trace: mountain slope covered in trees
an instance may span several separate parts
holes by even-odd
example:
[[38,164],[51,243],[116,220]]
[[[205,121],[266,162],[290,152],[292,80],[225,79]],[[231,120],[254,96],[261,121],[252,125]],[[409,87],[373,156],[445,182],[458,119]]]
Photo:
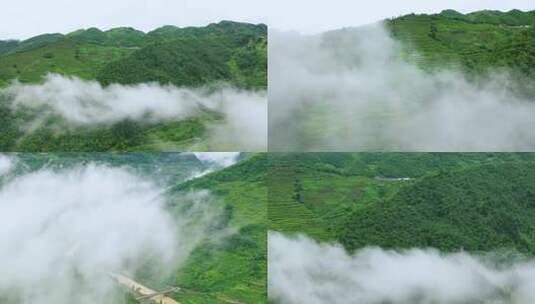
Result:
[[480,11],[467,14],[462,14],[452,10],[445,10],[438,14],[413,14],[387,20],[386,25],[394,38],[402,43],[409,59],[425,69],[450,68],[460,69],[473,76],[499,70],[505,70],[517,76],[515,80],[522,81],[523,77],[535,77],[535,11],[524,12],[517,10],[512,10],[508,12],[492,11]]
[[[267,65],[267,28],[264,24],[256,25],[226,21],[204,27],[185,27],[165,26],[146,33],[130,28],[116,28],[105,31],[95,28],[79,30],[68,34],[45,34],[22,41],[0,41],[0,85],[7,85],[12,79],[18,79],[22,82],[39,82],[45,74],[51,72],[91,79],[99,79],[103,84],[116,83],[135,83],[153,81],[159,81],[163,84],[171,83],[178,86],[201,85],[213,80],[225,80],[237,85],[259,88],[265,88]],[[210,71],[210,65],[216,66],[215,71]]]
[[174,280],[168,283],[183,287],[185,291],[176,297],[181,303],[265,303],[267,298],[267,227],[266,222],[267,214],[267,185],[265,181],[266,169],[268,165],[268,154],[247,155],[235,165],[194,180],[176,185],[170,192],[175,193],[185,193],[189,191],[207,189],[220,198],[225,209],[226,225],[234,232],[219,243],[208,243],[202,245],[194,251],[188,263],[178,271]]
[[[262,24],[257,25],[227,21],[223,21],[203,27],[186,27],[164,26],[147,33],[125,27],[103,31],[96,28],[83,29],[67,34],[45,34],[22,41],[0,41],[0,151],[39,152],[54,151],[181,151],[193,149],[199,151],[217,149],[206,142],[208,124],[219,122],[224,118],[220,114],[202,108],[197,115],[177,121],[138,121],[127,119],[115,122],[110,125],[96,125],[80,126],[72,125],[60,117],[42,117],[39,112],[16,109],[10,104],[10,97],[2,93],[2,89],[16,80],[22,83],[40,84],[44,80],[44,76],[51,73],[97,81],[104,87],[113,84],[130,85],[155,82],[165,85],[194,88],[206,86],[220,88],[222,83],[240,89],[254,91],[267,89],[267,27]],[[27,128],[35,122],[36,127]]]
[[386,248],[434,247],[446,251],[466,250],[470,251],[511,250],[527,253],[535,253],[535,215],[534,202],[535,155],[530,153],[359,153],[311,153],[280,155],[272,158],[273,165],[267,176],[269,191],[268,214],[270,229],[290,234],[304,233],[319,240],[341,242],[349,251],[369,246],[380,246]]

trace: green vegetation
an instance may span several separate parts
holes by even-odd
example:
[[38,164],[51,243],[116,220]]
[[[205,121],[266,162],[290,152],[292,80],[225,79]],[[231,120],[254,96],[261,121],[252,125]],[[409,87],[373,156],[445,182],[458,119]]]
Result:
[[236,85],[251,88],[265,89],[267,85],[266,73],[267,69],[267,28],[264,24],[256,25],[226,21],[204,27],[192,27],[180,28],[172,26],[165,26],[145,34],[132,28],[116,28],[106,31],[102,31],[96,28],[75,31],[66,35],[58,34],[45,34],[22,41],[0,41],[0,85],[6,85],[15,78],[22,82],[39,83],[44,75],[51,72],[88,79],[98,79],[102,84],[117,83],[135,83],[157,81],[163,84],[171,83],[180,86],[202,85],[215,80],[224,80]]
[[439,68],[452,68],[461,70],[471,77],[486,75],[490,72],[504,70],[510,72],[519,83],[517,89],[524,94],[535,92],[529,90],[528,82],[535,76],[535,11],[525,12],[514,10],[508,12],[490,11],[480,11],[464,15],[452,10],[446,10],[438,14],[429,15],[423,14],[417,15],[413,14],[387,20],[386,24],[394,38],[400,41],[404,47],[407,59],[412,62],[427,70],[431,70]]
[[[205,241],[197,246],[181,268],[171,277],[163,279],[140,273],[136,279],[142,283],[156,290],[164,290],[170,286],[179,286],[180,290],[169,295],[181,303],[265,303],[267,298],[267,227],[266,223],[267,190],[264,176],[268,165],[268,158],[266,154],[243,154],[239,162],[232,166],[192,180],[186,180],[192,174],[208,168],[193,155],[176,153],[127,153],[123,154],[105,153],[55,153],[25,154],[15,154],[18,159],[16,171],[19,174],[44,168],[59,170],[93,162],[116,167],[127,167],[142,175],[149,176],[168,190],[169,209],[171,214],[179,214],[186,207],[180,197],[194,190],[209,190],[214,197],[213,202],[221,206],[222,215],[212,223],[210,228],[214,235],[219,231],[226,231],[224,235]],[[133,298],[127,295],[127,303],[139,303]]]
[[156,81],[163,84],[173,84],[179,86],[196,86],[214,81],[226,81],[238,86],[248,88],[265,89],[267,85],[267,36],[265,26],[244,25],[231,22],[223,22],[203,28],[187,28],[183,30],[172,27],[161,28],[147,34],[150,44],[121,59],[111,63],[98,72],[97,78],[102,84],[117,83],[128,84],[151,81]]
[[535,212],[534,197],[535,163],[531,162],[504,163],[488,164],[462,170],[455,170],[444,172],[418,180],[409,186],[403,188],[391,198],[387,199],[353,214],[349,219],[340,235],[340,239],[347,248],[353,249],[369,245],[375,245],[389,248],[432,247],[447,251],[454,251],[462,249],[470,251],[486,251],[507,248],[511,248],[526,253],[535,253]]
[[266,154],[256,154],[247,157],[237,164],[228,168],[182,184],[178,184],[171,192],[180,193],[195,189],[208,189],[223,200],[229,227],[236,231],[220,243],[211,243],[205,244],[196,249],[186,265],[181,268],[174,279],[175,284],[185,289],[184,294],[177,294],[177,299],[182,303],[266,303],[267,269],[267,227],[266,222],[267,190],[265,180],[265,174],[268,163]]
[[340,242],[349,250],[370,246],[380,246],[386,248],[433,247],[446,251],[456,251],[462,249],[470,251],[482,251],[510,249],[526,253],[535,253],[535,206],[533,200],[535,193],[535,154],[524,153],[308,153],[304,154],[280,154],[271,156],[272,167],[268,171],[268,216],[270,229],[287,233],[304,233],[318,240]]
[[177,151],[188,150],[195,145],[199,151],[207,150],[206,144],[201,143],[206,130],[206,124],[222,119],[215,114],[207,112],[192,118],[177,121],[148,123],[126,119],[110,125],[101,125],[78,127],[73,127],[62,121],[51,119],[47,120],[38,128],[30,132],[15,127],[20,123],[22,124],[28,113],[12,112],[9,108],[0,106],[0,113],[4,113],[3,119],[6,123],[0,126],[0,151],[38,151],[43,152],[66,151],[89,152],[122,151]]
[[[226,21],[204,27],[192,27],[180,28],[172,26],[164,26],[146,34],[131,28],[117,28],[105,31],[94,28],[80,30],[67,34],[47,34],[21,41],[0,41],[0,88],[7,86],[15,79],[23,83],[41,83],[45,74],[52,73],[98,81],[105,86],[113,83],[128,84],[154,82],[179,86],[196,87],[224,82],[242,89],[267,90],[267,28],[264,24],[256,25]],[[209,149],[205,141],[207,124],[222,119],[221,115],[207,111],[187,120],[154,123],[121,121],[111,125],[95,125],[87,127],[73,127],[58,117],[45,117],[43,123],[40,114],[13,109],[7,96],[0,95],[0,150],[24,152],[69,151],[177,151],[193,149],[200,151]],[[28,131],[28,125],[39,122],[38,126]]]
[[191,172],[196,171],[201,171],[207,169],[206,165],[199,161],[193,154],[181,153],[158,153],[154,152],[150,153],[58,153],[13,153],[17,160],[16,173],[18,175],[46,168],[52,170],[63,170],[67,168],[74,167],[90,163],[94,163],[114,167],[126,167],[131,169],[141,175],[150,177],[157,181],[166,183],[170,182],[177,183],[183,182],[190,177]]

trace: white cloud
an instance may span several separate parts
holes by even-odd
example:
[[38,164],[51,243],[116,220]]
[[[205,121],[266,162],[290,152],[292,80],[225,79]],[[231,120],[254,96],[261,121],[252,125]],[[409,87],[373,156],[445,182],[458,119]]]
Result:
[[0,154],[0,176],[4,175],[8,173],[13,169],[15,162],[15,160],[10,156],[2,154]]
[[432,249],[416,249],[401,251],[391,251],[378,248],[368,248],[349,254],[339,245],[317,243],[305,237],[288,238],[281,234],[272,232],[269,235],[269,291],[269,298],[276,303],[292,304],[303,303],[317,304],[330,303],[334,304],[356,303],[379,304],[383,303],[400,304],[440,304],[463,303],[530,304],[535,296],[535,263],[529,260],[509,261],[499,261],[490,257],[480,257],[464,253],[456,253],[446,254]]
[[160,85],[156,83],[146,83],[134,85],[122,85],[114,84],[104,87],[95,81],[88,81],[73,77],[67,77],[55,74],[48,74],[43,84],[24,84],[15,82],[0,92],[6,95],[15,109],[22,107],[38,109],[40,116],[34,121],[26,121],[27,129],[31,131],[39,124],[40,118],[48,114],[59,115],[74,126],[104,124],[111,124],[127,118],[133,120],[150,122],[183,120],[200,114],[201,109],[209,109],[222,114],[223,120],[208,124],[208,143],[210,150],[223,151],[264,151],[267,145],[267,92],[242,90],[223,85],[217,88],[190,88]]
[[535,114],[535,103],[531,100],[519,97],[510,90],[511,78],[505,73],[497,72],[484,81],[477,83],[466,80],[461,72],[454,70],[445,70],[428,73],[400,58],[400,47],[380,24],[315,36],[303,36],[293,33],[270,32],[269,89],[269,145],[271,151],[358,151],[366,150],[413,151],[526,151],[535,149],[535,122],[532,118]]
[[[142,269],[146,276],[152,271],[162,279],[185,260],[195,245],[204,237],[205,229],[213,220],[214,211],[210,211],[209,193],[193,193],[177,199],[190,205],[189,211],[171,215],[166,208],[167,199],[161,194],[165,191],[156,186],[152,181],[133,175],[128,171],[89,164],[85,167],[67,169],[60,171],[42,170],[14,178],[0,188],[0,268],[2,272],[0,279],[0,295],[17,303],[43,303],[47,304],[86,303],[116,303],[112,296],[115,285],[108,275],[112,272],[133,273]],[[148,261],[151,267],[144,267]]]
[[221,167],[227,167],[236,163],[241,152],[194,152],[193,154],[201,161],[211,164],[215,164]]

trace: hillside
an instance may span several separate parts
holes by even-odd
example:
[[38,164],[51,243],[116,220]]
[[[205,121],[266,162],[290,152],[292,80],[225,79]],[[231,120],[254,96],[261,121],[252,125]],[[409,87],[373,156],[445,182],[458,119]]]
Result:
[[2,123],[0,127],[0,151],[41,152],[67,151],[78,152],[133,151],[141,152],[146,151],[177,151],[190,150],[192,146],[196,146],[198,151],[208,150],[202,139],[206,131],[206,123],[215,122],[221,119],[219,115],[209,112],[201,113],[195,117],[173,122],[139,122],[127,119],[108,125],[82,126],[72,127],[66,122],[56,117],[50,118],[30,133],[26,132],[24,121],[37,119],[36,113],[19,111],[14,111],[7,105],[2,103],[2,99],[0,95],[0,113],[2,113]]
[[[144,267],[132,278],[157,291],[167,290],[171,286],[177,286],[181,289],[167,295],[182,303],[265,303],[267,296],[266,286],[267,282],[266,187],[264,180],[267,158],[266,154],[242,154],[239,161],[234,165],[191,180],[192,175],[214,168],[196,158],[193,154],[183,153],[131,153],[121,154],[99,153],[43,153],[41,154],[11,154],[17,159],[15,170],[7,177],[10,181],[14,176],[21,176],[44,169],[63,172],[93,163],[104,166],[124,168],[155,183],[167,192],[163,193],[166,199],[168,213],[178,221],[184,220],[184,212],[191,218],[203,218],[203,214],[191,213],[191,209],[201,212],[218,211],[210,217],[207,229],[208,238],[196,245],[192,252],[177,270],[168,277],[154,274],[150,264]],[[202,193],[209,190],[209,195],[203,196],[200,201],[187,199],[188,195]],[[122,289],[122,293],[128,303],[140,303],[127,291]],[[201,203],[205,208],[196,208],[190,204]],[[192,220],[184,229],[198,224]],[[4,177],[0,175],[0,190],[3,185]],[[124,303],[119,298],[116,303]]]
[[[215,90],[225,86],[220,83],[246,91],[265,91],[267,87],[267,27],[262,24],[257,25],[227,21],[223,21],[203,27],[185,27],[165,26],[146,33],[130,28],[116,28],[105,31],[96,28],[84,29],[67,34],[45,34],[22,41],[0,41],[0,88],[7,86],[16,79],[21,83],[40,84],[48,73],[78,77],[85,80],[97,81],[104,87],[96,88],[97,83],[88,84],[93,89],[104,92],[112,84],[131,85],[149,83],[156,83],[192,89],[205,86]],[[132,151],[149,151],[220,150],[207,142],[209,126],[223,122],[224,116],[220,113],[203,108],[193,115],[179,120],[169,120],[148,121],[125,118],[106,124],[74,125],[58,115],[42,115],[46,111],[16,108],[12,105],[10,95],[0,90],[0,150],[24,152],[71,151],[75,152]],[[76,94],[79,84],[73,84],[71,79],[70,87],[59,91]],[[146,96],[144,103],[154,103],[150,98],[163,98],[159,96]],[[50,102],[59,103],[64,101],[52,98]],[[161,93],[165,94],[168,87],[161,87]]]
[[341,242],[349,251],[373,245],[389,248],[433,247],[448,251],[463,249],[473,251],[512,248],[522,252],[533,252],[533,211],[531,206],[535,159],[533,154],[464,153],[309,153],[280,155],[273,159],[274,164],[268,173],[269,189],[268,217],[270,222],[270,229],[286,233],[304,233],[318,240]]
[[420,180],[402,189],[393,197],[354,213],[349,219],[340,235],[340,240],[347,248],[352,249],[373,245],[389,248],[431,247],[446,251],[455,251],[463,249],[469,251],[487,251],[503,249],[513,249],[526,253],[535,253],[535,229],[533,220],[535,215],[533,201],[535,190],[532,183],[535,178],[535,163],[520,163],[489,164],[464,170],[443,172]]
[[449,10],[437,15],[413,14],[380,21],[374,24],[338,29],[315,35],[304,35],[273,32],[270,46],[275,54],[270,61],[270,72],[273,77],[270,88],[270,151],[288,152],[293,151],[427,151],[431,152],[532,151],[534,139],[529,131],[535,96],[535,39],[534,12],[476,12],[464,15]]
[[180,193],[195,189],[208,189],[224,202],[228,226],[235,232],[220,243],[202,245],[194,251],[187,264],[179,271],[174,279],[173,284],[183,287],[186,292],[177,295],[176,299],[183,303],[265,303],[267,296],[266,286],[267,282],[267,240],[266,230],[267,186],[265,182],[266,165],[268,160],[266,154],[253,154],[234,165],[225,169],[185,183],[177,185],[171,192]]
[[473,76],[491,71],[505,69],[513,73],[519,73],[515,79],[520,82],[524,76],[535,77],[535,11],[525,12],[514,10],[508,12],[490,11],[482,11],[466,14],[462,14],[452,10],[446,10],[438,14],[413,14],[387,20],[386,24],[393,37],[402,43],[405,49],[407,59],[428,70],[440,68],[458,68]]
[[[103,84],[116,83],[134,83],[152,81],[159,81],[163,84],[171,83],[179,86],[204,84],[216,80],[223,80],[245,87],[265,88],[267,81],[264,76],[267,70],[266,52],[267,30],[266,25],[256,25],[226,21],[204,27],[184,27],[165,26],[146,33],[130,28],[116,28],[105,31],[96,28],[84,29],[67,34],[44,34],[22,41],[0,41],[0,86],[5,85],[15,78],[23,82],[39,82],[45,74],[51,72],[91,79],[99,79]],[[191,66],[203,64],[203,68],[195,66],[197,74],[190,78]],[[210,63],[218,67],[213,72],[209,68]],[[138,65],[131,67],[127,65],[133,63]],[[177,59],[172,56],[180,54]]]

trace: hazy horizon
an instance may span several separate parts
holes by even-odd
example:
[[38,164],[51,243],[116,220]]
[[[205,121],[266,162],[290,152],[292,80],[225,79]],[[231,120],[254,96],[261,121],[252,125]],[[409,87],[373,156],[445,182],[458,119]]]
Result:
[[84,1],[52,0],[45,2],[38,2],[30,0],[21,0],[16,2],[6,3],[0,13],[0,40],[24,40],[45,33],[68,33],[80,29],[94,27],[105,30],[118,27],[132,27],[145,32],[149,31],[164,25],[174,25],[179,27],[194,26],[203,26],[225,20],[254,23],[267,23],[260,5],[244,0],[233,0],[222,2],[207,0],[198,0],[194,1],[184,0],[179,1],[165,0],[142,0],[138,1],[124,0],[108,1],[102,0]]
[[259,23],[231,20],[223,19],[221,20],[216,20],[208,22],[204,24],[192,25],[185,25],[181,26],[174,24],[162,24],[153,28],[147,29],[142,29],[138,28],[128,25],[122,25],[114,26],[106,28],[94,26],[83,27],[72,30],[61,32],[45,32],[34,35],[28,37],[20,38],[15,37],[11,38],[4,38],[0,37],[0,41],[8,41],[12,40],[23,41],[40,35],[49,34],[57,34],[68,35],[77,31],[82,30],[88,30],[94,28],[96,28],[104,32],[115,29],[120,28],[131,28],[135,30],[140,31],[146,34],[163,27],[170,26],[174,26],[180,28],[199,27],[203,27],[208,26],[211,24],[215,24],[226,21],[254,24],[257,25],[266,23],[258,22]]
[[364,5],[347,0],[335,0],[327,2],[312,2],[301,0],[289,2],[280,0],[253,2],[242,0],[233,0],[222,2],[210,0],[199,0],[195,1],[185,0],[178,1],[166,0],[139,1],[119,0],[111,2],[102,0],[72,2],[65,0],[53,0],[45,2],[37,2],[29,0],[19,0],[5,5],[0,13],[0,40],[23,40],[45,33],[67,33],[80,29],[95,27],[104,30],[119,27],[131,27],[146,32],[165,25],[174,25],[179,27],[194,26],[203,26],[225,20],[258,24],[263,23],[274,29],[281,31],[295,31],[305,34],[313,34],[340,28],[358,26],[372,23],[388,18],[413,13],[438,13],[445,9],[452,9],[465,13],[487,9],[506,11],[517,9],[525,11],[535,10],[535,3],[527,0],[512,0],[505,2],[497,0],[476,0],[468,2],[459,0],[439,1],[408,0],[400,3],[384,0],[379,0]]
[[[275,0],[273,3],[284,7],[283,13],[275,15],[269,15],[268,20],[270,29],[281,31],[293,31],[303,34],[316,34],[327,31],[348,27],[353,27],[375,23],[385,19],[413,13],[420,14],[429,14],[438,13],[446,9],[453,9],[463,13],[468,13],[483,10],[493,10],[508,11],[515,9],[526,11],[535,10],[535,2],[526,0],[511,0],[506,2],[498,0],[477,0],[471,1],[449,0],[428,1],[420,0],[408,0],[401,3],[384,0],[378,0],[366,4],[364,10],[363,5],[349,0],[334,0],[327,2],[310,3],[304,0],[298,0],[283,4],[283,0]],[[306,6],[306,10],[301,9]]]

